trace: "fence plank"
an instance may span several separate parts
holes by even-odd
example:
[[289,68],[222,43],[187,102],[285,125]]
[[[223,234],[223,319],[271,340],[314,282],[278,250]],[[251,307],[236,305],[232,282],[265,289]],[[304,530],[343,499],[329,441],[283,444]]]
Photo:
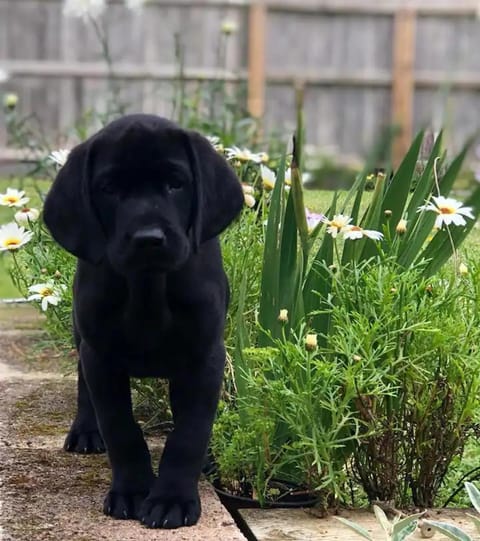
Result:
[[415,42],[415,25],[416,13],[411,10],[400,10],[395,16],[394,42],[393,53],[393,76],[392,99],[392,122],[400,127],[400,132],[394,143],[393,152],[393,160],[394,168],[398,165],[408,149],[411,143],[413,127],[414,87],[414,64]]
[[265,110],[265,62],[266,40],[266,8],[263,1],[259,0],[251,5],[249,15],[249,33],[248,56],[248,109],[251,115],[255,118],[261,118]]

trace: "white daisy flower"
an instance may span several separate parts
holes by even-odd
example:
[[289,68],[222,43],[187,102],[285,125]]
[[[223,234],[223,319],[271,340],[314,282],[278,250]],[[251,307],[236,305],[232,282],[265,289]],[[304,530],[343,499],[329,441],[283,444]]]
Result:
[[242,149],[236,146],[225,148],[227,159],[232,160],[237,160],[241,162],[246,162],[251,161],[255,163],[262,163],[263,154],[258,154],[252,153],[249,149],[245,148]]
[[66,162],[70,153],[70,149],[60,149],[58,150],[52,151],[48,157],[48,158],[59,166],[62,167]]
[[340,214],[336,214],[338,215],[334,215],[333,219],[331,220],[324,216],[321,221],[327,225],[326,231],[335,239],[338,233],[343,231],[351,222],[352,218],[346,215]]
[[217,136],[206,136],[206,138],[211,144],[214,148],[216,150],[219,152],[223,152],[224,151],[224,147],[219,137]]
[[29,293],[33,293],[26,299],[29,301],[40,301],[42,310],[46,311],[49,305],[57,306],[61,299],[63,294],[66,289],[66,286],[62,284],[56,284],[52,282],[47,282],[49,283],[37,284],[29,287],[28,289]]
[[66,16],[86,18],[91,17],[96,18],[100,16],[106,8],[106,0],[65,0],[63,8],[63,14]]
[[13,207],[20,207],[24,205],[29,201],[29,197],[25,197],[25,193],[23,190],[19,190],[11,188],[7,188],[6,193],[0,195],[0,205],[4,206]]
[[274,188],[276,180],[276,176],[274,172],[266,166],[262,164],[261,166],[260,164],[260,173],[262,180],[263,187],[266,189],[271,190]]
[[424,210],[429,210],[438,214],[435,223],[435,228],[440,229],[443,224],[448,225],[453,224],[462,226],[466,224],[465,216],[471,219],[475,218],[470,207],[463,207],[462,203],[452,198],[447,198],[443,196],[432,196],[433,202],[431,202],[418,208],[416,212],[420,212]]
[[342,231],[346,239],[355,240],[365,237],[369,238],[373,240],[383,240],[383,234],[377,231],[364,229],[358,226],[351,225],[347,225]]
[[33,208],[26,208],[28,207],[22,209],[15,213],[14,217],[16,222],[21,225],[26,227],[37,220],[40,214],[40,210]]
[[11,222],[0,227],[0,251],[12,251],[16,250],[30,241],[33,235],[32,231],[26,231],[24,227],[20,226],[16,222]]

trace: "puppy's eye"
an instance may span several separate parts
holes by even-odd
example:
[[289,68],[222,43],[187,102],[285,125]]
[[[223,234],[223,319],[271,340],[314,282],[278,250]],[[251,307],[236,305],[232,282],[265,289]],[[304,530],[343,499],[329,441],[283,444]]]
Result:
[[169,179],[167,183],[167,187],[168,191],[172,191],[179,190],[184,187],[184,183],[182,179],[177,177],[173,177]]

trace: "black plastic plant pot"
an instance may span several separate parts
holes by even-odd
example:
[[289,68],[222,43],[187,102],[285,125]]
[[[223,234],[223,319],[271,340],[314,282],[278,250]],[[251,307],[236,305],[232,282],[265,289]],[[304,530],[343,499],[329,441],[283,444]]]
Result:
[[244,496],[233,494],[229,492],[219,485],[218,481],[214,481],[213,485],[222,503],[231,514],[240,509],[255,508],[264,508],[268,509],[279,508],[303,508],[312,507],[318,502],[318,495],[314,494],[309,494],[293,483],[281,481],[272,481],[281,485],[289,489],[287,493],[277,500],[273,501],[265,501],[262,506],[259,500]]

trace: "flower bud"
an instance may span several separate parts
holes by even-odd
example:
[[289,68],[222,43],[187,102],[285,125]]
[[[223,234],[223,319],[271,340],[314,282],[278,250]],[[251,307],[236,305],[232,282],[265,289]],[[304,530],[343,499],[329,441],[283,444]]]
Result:
[[305,346],[307,350],[312,351],[314,350],[318,347],[317,336],[316,334],[307,334],[305,340]]
[[238,26],[236,22],[234,21],[228,20],[224,20],[221,25],[221,32],[225,35],[230,35],[234,33],[238,30]]
[[407,229],[407,221],[403,219],[401,219],[398,223],[396,227],[396,232],[401,235],[405,233]]
[[384,214],[386,218],[390,218],[392,215],[392,211],[388,209],[387,208],[384,212]]
[[245,193],[244,194],[244,201],[247,207],[252,208],[255,206],[256,201],[253,195]]
[[288,310],[286,309],[281,309],[278,317],[278,321],[284,323],[288,322]]
[[17,95],[13,93],[10,93],[5,95],[3,103],[5,108],[9,110],[14,110],[16,107],[18,103],[18,99],[19,99]]
[[458,271],[461,276],[467,276],[469,272],[468,268],[464,263],[460,263],[459,268],[458,266]]

